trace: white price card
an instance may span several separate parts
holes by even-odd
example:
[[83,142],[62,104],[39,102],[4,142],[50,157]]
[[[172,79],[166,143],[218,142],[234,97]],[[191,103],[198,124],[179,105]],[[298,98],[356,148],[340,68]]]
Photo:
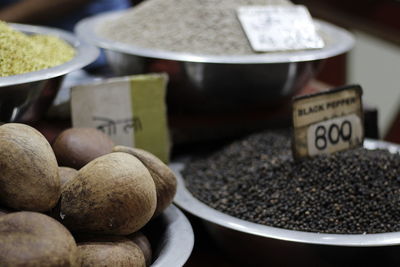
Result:
[[290,5],[288,6],[242,6],[237,9],[237,14],[243,29],[254,51],[259,52],[285,51],[290,50],[317,49],[324,47],[324,40],[318,35],[310,14],[305,6],[299,5]]
[[294,98],[293,103],[293,154],[296,159],[313,156],[321,154],[328,154],[343,150],[354,148],[362,145],[364,136],[363,116],[361,96],[362,96],[362,90],[360,86],[354,85],[334,89],[318,93]]

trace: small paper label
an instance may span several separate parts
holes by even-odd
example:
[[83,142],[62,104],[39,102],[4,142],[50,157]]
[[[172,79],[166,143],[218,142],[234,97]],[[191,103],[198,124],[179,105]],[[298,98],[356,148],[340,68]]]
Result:
[[282,51],[292,50],[315,49],[324,47],[324,41],[317,33],[310,14],[305,6],[299,5],[291,5],[287,6],[242,6],[237,9],[237,14],[246,35],[254,51],[259,52]]
[[166,85],[168,78],[166,74],[145,74],[109,79],[85,85],[76,86],[71,88],[71,107],[73,127],[90,127],[99,129],[111,137],[115,144],[140,148],[149,151],[167,163],[169,158],[169,140],[166,113],[165,94],[166,96]]
[[362,105],[361,99],[362,93],[361,87],[357,85],[339,88],[320,93],[295,98],[293,102],[293,154],[295,158],[309,157],[321,154],[327,154],[356,147],[362,145],[364,136]]
[[357,115],[353,114],[352,115],[344,116],[337,118],[320,122],[312,125],[308,126],[307,139],[309,155],[312,156],[319,154],[326,153],[324,154],[332,153],[336,151],[348,149],[355,140],[356,144],[358,145],[362,139],[362,128],[361,119]]

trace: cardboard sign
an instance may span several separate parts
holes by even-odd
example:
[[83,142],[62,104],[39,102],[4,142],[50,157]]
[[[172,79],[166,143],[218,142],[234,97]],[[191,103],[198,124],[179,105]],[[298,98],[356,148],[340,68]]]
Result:
[[360,146],[362,145],[364,137],[363,117],[362,100],[361,102],[362,91],[361,87],[356,84],[351,86],[343,87],[315,94],[297,97],[293,101],[293,154],[296,159],[322,154],[327,154]]
[[73,127],[89,127],[96,128],[109,135],[116,144],[140,148],[149,151],[167,163],[169,158],[169,141],[165,97],[168,78],[166,74],[147,74],[143,75],[136,75],[118,78],[107,79],[89,84],[77,86],[71,88],[71,103],[72,121]]
[[305,6],[298,5],[278,6],[242,6],[237,9],[237,14],[246,35],[254,51],[259,52],[282,51],[293,50],[314,49],[324,47],[324,41],[317,33],[310,14]]

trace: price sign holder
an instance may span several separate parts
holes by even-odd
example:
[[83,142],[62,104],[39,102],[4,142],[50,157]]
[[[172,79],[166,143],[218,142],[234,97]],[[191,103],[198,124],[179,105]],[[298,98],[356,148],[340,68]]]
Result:
[[321,154],[328,154],[357,147],[362,145],[364,137],[362,98],[362,88],[358,85],[352,85],[329,90],[322,92],[293,98],[293,132],[292,143],[293,155],[295,159],[310,157]]

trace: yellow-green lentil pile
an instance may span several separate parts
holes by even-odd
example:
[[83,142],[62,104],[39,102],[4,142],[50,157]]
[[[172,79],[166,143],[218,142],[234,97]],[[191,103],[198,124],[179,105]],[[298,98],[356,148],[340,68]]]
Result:
[[42,35],[27,35],[12,28],[6,23],[0,20],[0,77],[4,77],[40,70],[56,66],[64,63],[72,59],[75,53],[75,49],[59,38],[54,36]]

